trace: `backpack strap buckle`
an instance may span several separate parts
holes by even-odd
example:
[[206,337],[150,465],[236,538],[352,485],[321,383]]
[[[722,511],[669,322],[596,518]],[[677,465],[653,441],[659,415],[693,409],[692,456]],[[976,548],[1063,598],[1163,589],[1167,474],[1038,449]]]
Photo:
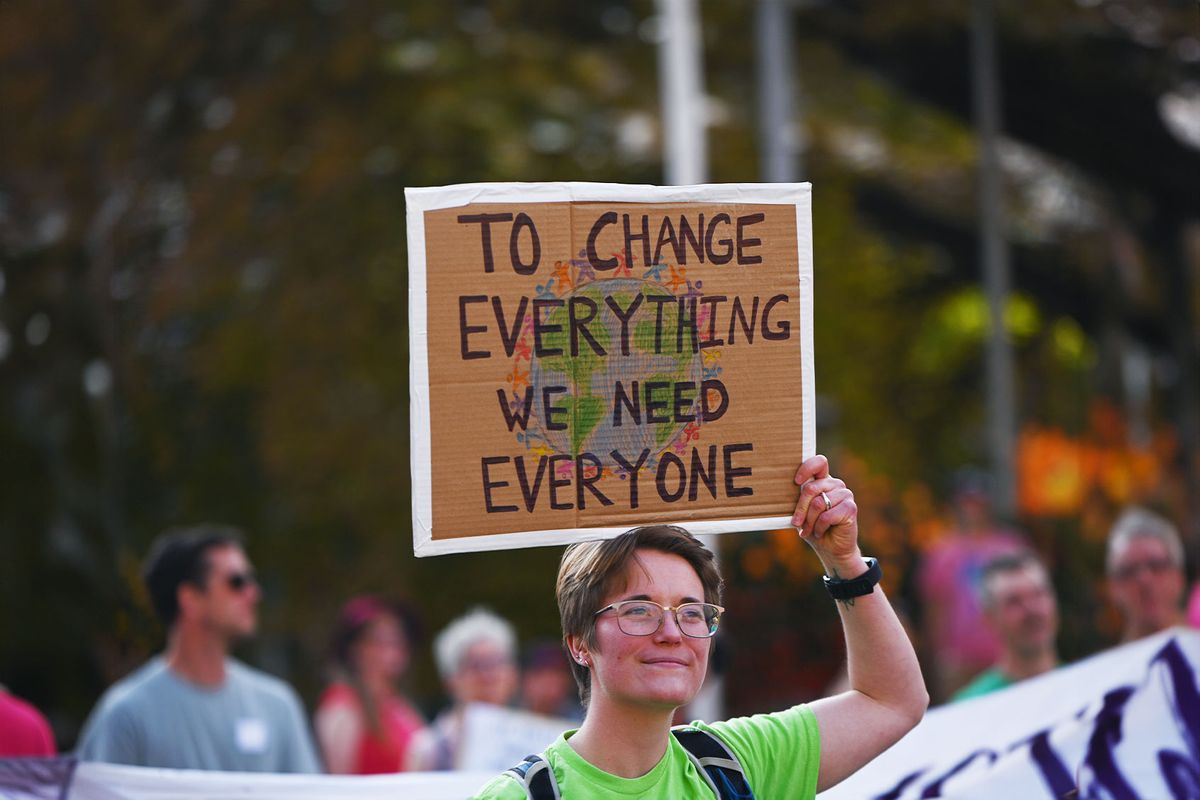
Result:
[[671,733],[679,742],[696,768],[717,797],[723,800],[753,800],[754,795],[746,780],[744,770],[736,757],[718,737],[687,724],[672,728]]
[[527,796],[533,800],[562,800],[555,778],[548,762],[540,754],[530,754],[522,762],[508,769],[505,773],[512,777],[525,788]]

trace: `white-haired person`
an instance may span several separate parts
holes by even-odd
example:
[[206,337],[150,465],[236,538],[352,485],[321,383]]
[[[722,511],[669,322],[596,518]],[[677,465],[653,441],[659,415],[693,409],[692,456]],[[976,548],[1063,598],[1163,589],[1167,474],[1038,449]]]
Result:
[[[674,800],[737,798],[812,800],[817,792],[837,784],[897,741],[921,720],[929,699],[912,645],[878,584],[882,568],[859,551],[857,509],[852,492],[830,473],[826,458],[817,455],[801,464],[793,479],[801,488],[792,521],[826,568],[826,584],[840,612],[848,653],[849,689],[837,695],[772,713],[672,728],[674,712],[694,699],[705,679],[712,641],[721,620],[721,579],[712,553],[688,532],[670,525],[648,525],[608,540],[571,545],[562,556],[556,590],[565,639],[587,714],[580,728],[563,734],[544,751],[490,781],[476,796],[478,800],[667,798]],[[805,608],[793,608],[796,624],[805,624]]]
[[1163,516],[1142,507],[1130,507],[1122,513],[1111,528],[1108,538],[1106,565],[1110,598],[1123,617],[1122,643],[1130,642],[1185,622],[1182,607],[1185,586],[1183,546],[1177,527]]
[[456,769],[465,707],[472,703],[508,704],[514,696],[518,681],[516,661],[516,635],[510,623],[486,609],[476,608],[451,622],[434,640],[434,653],[439,673],[451,699],[451,706],[441,713],[430,726],[415,737],[410,745],[407,763],[408,770],[421,771],[451,770]]

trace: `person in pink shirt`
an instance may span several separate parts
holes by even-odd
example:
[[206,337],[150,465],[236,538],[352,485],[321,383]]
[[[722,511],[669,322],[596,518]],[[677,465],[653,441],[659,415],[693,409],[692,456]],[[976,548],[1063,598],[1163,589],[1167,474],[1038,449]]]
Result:
[[986,565],[998,557],[1023,551],[1026,543],[1017,534],[996,524],[992,517],[985,477],[974,471],[964,471],[958,475],[954,503],[958,528],[928,551],[919,573],[919,588],[923,605],[925,637],[935,659],[935,696],[946,700],[973,676],[995,663],[1001,654],[1001,642],[986,621],[981,601],[982,578]]
[[408,666],[413,627],[398,607],[376,596],[360,596],[348,601],[341,611],[333,637],[334,680],[321,698],[315,716],[314,726],[327,770],[336,774],[377,774],[403,771],[413,737],[425,727],[425,720],[396,686]]
[[40,712],[32,705],[10,694],[4,687],[0,685],[0,757],[51,756],[56,755],[56,745],[50,726]]

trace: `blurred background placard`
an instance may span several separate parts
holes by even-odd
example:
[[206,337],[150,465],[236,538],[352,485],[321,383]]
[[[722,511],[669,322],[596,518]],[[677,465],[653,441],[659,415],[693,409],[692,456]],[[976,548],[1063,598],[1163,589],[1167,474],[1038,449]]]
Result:
[[472,703],[465,708],[463,720],[463,739],[457,769],[498,774],[523,761],[527,755],[544,752],[564,731],[580,727],[578,722],[519,711],[504,707],[482,703]]

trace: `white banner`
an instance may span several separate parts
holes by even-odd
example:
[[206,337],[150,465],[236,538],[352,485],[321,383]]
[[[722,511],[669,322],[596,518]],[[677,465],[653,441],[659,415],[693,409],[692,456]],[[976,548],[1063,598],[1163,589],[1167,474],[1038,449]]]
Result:
[[160,769],[85,762],[77,763],[70,757],[55,759],[0,759],[0,800],[213,800],[345,800],[395,800],[400,797],[427,800],[460,800],[471,795],[495,775],[495,771],[481,772],[406,773],[393,775],[363,776],[291,775]]
[[[1177,629],[1096,656],[999,692],[931,711],[914,731],[862,771],[820,796],[822,800],[913,800],[938,797],[978,800],[1031,800],[1073,797],[1101,800],[1140,800],[1144,798],[1200,798],[1200,687],[1196,681],[1200,658],[1200,632]],[[63,798],[67,800],[156,800],[218,797],[249,800],[355,798],[359,800],[409,798],[458,800],[470,795],[500,770],[359,777],[202,772],[81,763],[66,759],[0,759],[0,799]],[[540,741],[554,732],[518,725]]]
[[821,800],[909,800],[938,797],[978,800],[1032,800],[1070,797],[1121,800],[1149,798],[1200,798],[1200,693],[1196,673],[1200,662],[1200,632],[1176,628],[985,696],[932,710],[918,727],[878,759],[840,785],[821,794]]

